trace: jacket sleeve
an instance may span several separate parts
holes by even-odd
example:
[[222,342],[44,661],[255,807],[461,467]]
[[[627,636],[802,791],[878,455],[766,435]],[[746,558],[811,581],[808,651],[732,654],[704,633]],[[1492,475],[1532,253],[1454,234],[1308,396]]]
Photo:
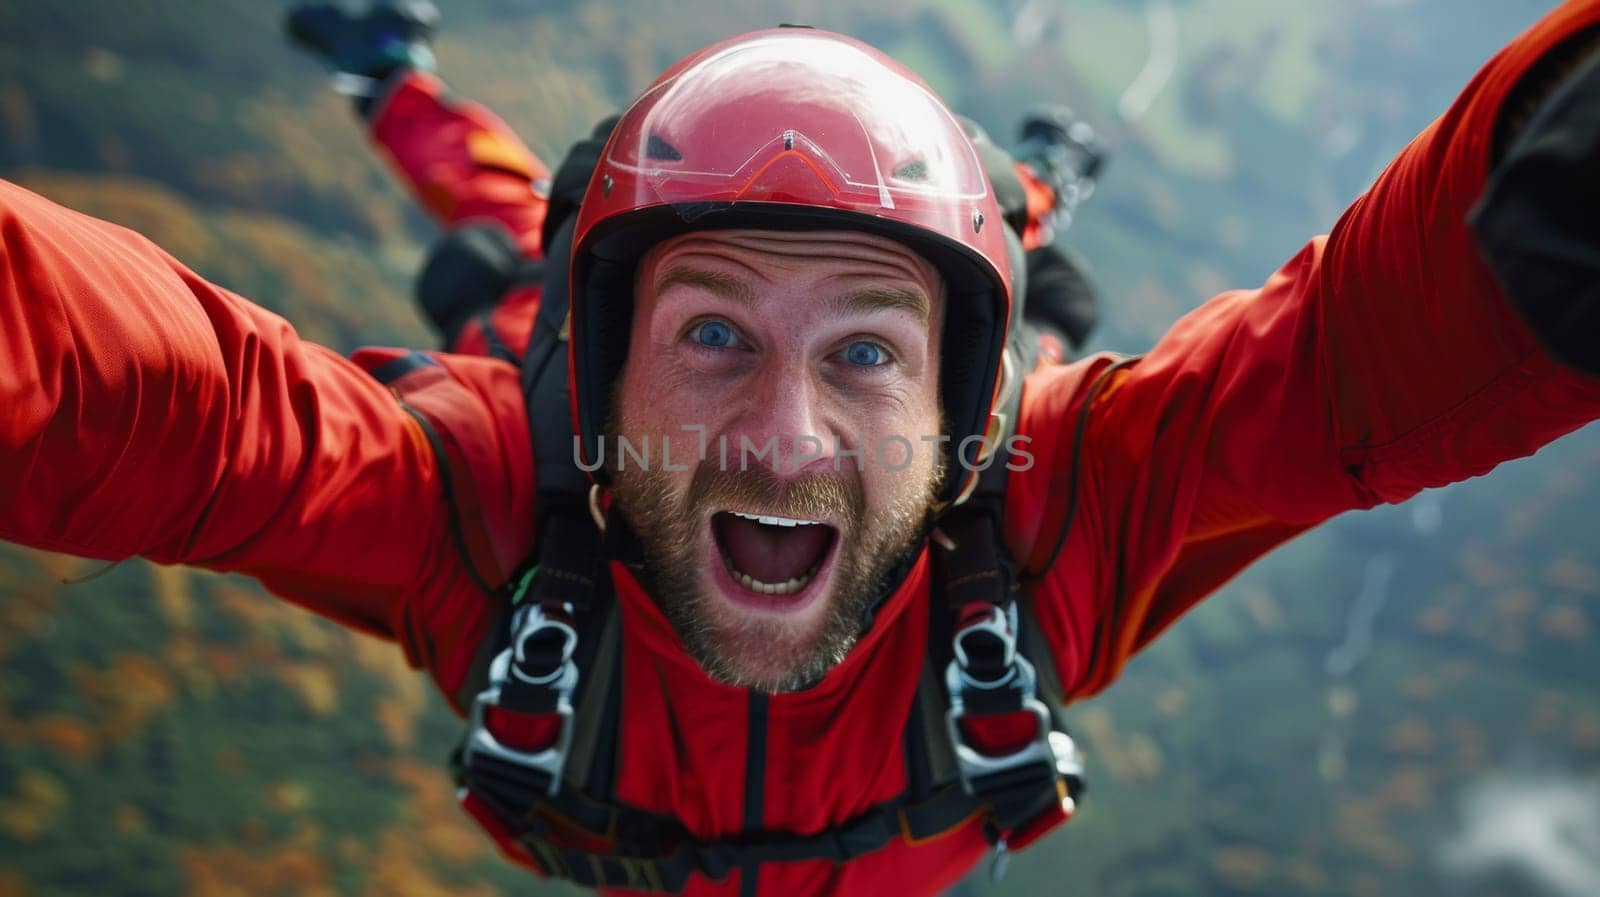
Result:
[[446,513],[431,449],[417,423],[375,378],[330,350],[302,341],[284,320],[194,275],[147,240],[131,231],[70,211],[12,184],[0,182],[0,539],[107,560],[133,556],[253,574],[281,593],[348,625],[391,637],[401,624],[402,596],[433,565],[454,562],[444,525]]
[[[1522,457],[1600,415],[1600,379],[1558,363],[1540,347],[1480,256],[1466,220],[1490,178],[1492,136],[1507,96],[1544,55],[1600,22],[1600,2],[1561,6],[1486,64],[1448,111],[1409,145],[1327,235],[1313,240],[1260,288],[1221,294],[1180,320],[1145,357],[1115,367],[1103,357],[1032,376],[1021,427],[1044,435],[1037,450],[1048,463],[1040,476],[1013,475],[1013,485],[1055,522],[1076,505],[1066,544],[1035,592],[1035,611],[1055,647],[1068,691],[1081,697],[1109,685],[1127,660],[1193,605],[1267,550],[1339,512],[1407,499],[1420,490],[1483,474],[1502,461]],[[1040,539],[1019,548],[1033,569],[1048,562],[1055,539]]]
[[447,230],[474,223],[499,224],[527,257],[541,255],[540,234],[547,208],[550,171],[501,119],[479,105],[451,97],[437,76],[406,70],[371,110],[370,138],[422,206]]

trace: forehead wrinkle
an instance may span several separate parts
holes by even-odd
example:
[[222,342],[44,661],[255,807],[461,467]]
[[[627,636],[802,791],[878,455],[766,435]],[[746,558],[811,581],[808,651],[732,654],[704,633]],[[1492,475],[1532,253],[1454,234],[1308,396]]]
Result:
[[928,264],[924,258],[901,243],[871,234],[857,231],[793,231],[732,230],[691,233],[666,244],[673,247],[672,258],[702,254],[745,266],[739,256],[750,254],[798,262],[801,266],[820,257],[888,267],[913,276]]
[[[857,270],[829,274],[815,285],[866,278],[898,281],[903,285],[874,285],[826,296],[825,308],[838,314],[901,310],[910,314],[926,327],[933,319],[930,289],[942,292],[940,277],[923,258],[899,244],[874,245],[869,235],[857,233],[809,232],[802,235],[756,231],[731,231],[687,235],[657,248],[664,251],[655,263],[654,296],[659,296],[674,285],[686,285],[750,307],[758,300],[751,278],[776,284],[803,275],[808,262],[820,262],[819,253],[830,261],[860,264]],[[752,255],[789,263],[776,270],[764,270],[753,263]],[[731,265],[741,269],[736,274],[720,268]]]
[[803,270],[808,264],[823,260],[857,265],[861,270],[832,275],[829,279],[861,276],[865,269],[880,269],[888,276],[918,281],[924,277],[922,267],[928,263],[907,249],[903,255],[879,246],[841,241],[792,240],[749,249],[768,258],[792,262],[794,268]]

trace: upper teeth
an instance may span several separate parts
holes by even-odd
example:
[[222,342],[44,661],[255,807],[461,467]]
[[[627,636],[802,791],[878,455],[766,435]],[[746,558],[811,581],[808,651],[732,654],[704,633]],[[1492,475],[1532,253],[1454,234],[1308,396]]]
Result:
[[734,511],[734,515],[745,519],[752,520],[764,525],[788,527],[819,525],[818,521],[796,519],[767,515],[760,515]]

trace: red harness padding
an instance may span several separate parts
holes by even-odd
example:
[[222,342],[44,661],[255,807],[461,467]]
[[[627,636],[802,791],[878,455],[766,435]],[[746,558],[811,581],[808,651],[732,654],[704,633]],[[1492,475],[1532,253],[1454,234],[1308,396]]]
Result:
[[1038,718],[1030,711],[1013,712],[980,716],[970,715],[959,720],[960,729],[968,744],[982,754],[992,757],[1003,757],[1021,750],[1038,737]]
[[555,744],[563,718],[556,713],[523,713],[500,707],[490,707],[485,710],[485,725],[498,741],[513,749],[533,753],[544,750]]

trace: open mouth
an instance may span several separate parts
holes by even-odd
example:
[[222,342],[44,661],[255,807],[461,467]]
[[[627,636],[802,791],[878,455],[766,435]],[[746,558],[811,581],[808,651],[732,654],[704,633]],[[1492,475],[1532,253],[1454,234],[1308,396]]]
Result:
[[730,578],[745,590],[756,595],[779,597],[797,596],[813,581],[831,555],[838,532],[833,526],[817,521],[735,511],[725,511],[714,514],[711,521],[712,534]]

